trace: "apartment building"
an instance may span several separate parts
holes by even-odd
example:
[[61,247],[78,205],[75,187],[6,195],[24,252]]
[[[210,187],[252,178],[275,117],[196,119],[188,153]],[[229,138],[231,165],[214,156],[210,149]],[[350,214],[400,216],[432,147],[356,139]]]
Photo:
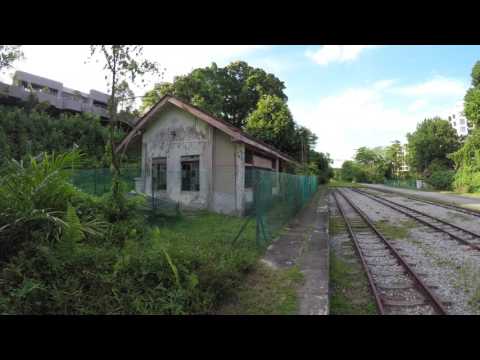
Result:
[[470,133],[471,129],[468,124],[467,120],[463,114],[463,103],[459,103],[456,107],[453,114],[449,116],[448,115],[448,120],[459,136],[466,136]]
[[83,112],[95,114],[105,119],[109,119],[107,108],[109,95],[95,90],[90,90],[89,94],[65,87],[60,82],[21,71],[16,71],[14,75],[12,84],[8,85],[0,82],[0,94],[5,95],[0,98],[0,102],[24,101],[28,99],[29,95],[34,92],[40,102],[47,102],[55,108],[62,111]]
[[408,173],[410,169],[407,162],[407,157],[408,153],[407,144],[405,144],[400,146],[400,151],[397,153],[396,158],[396,163],[399,164],[398,168],[394,168],[394,172],[397,177],[402,176]]

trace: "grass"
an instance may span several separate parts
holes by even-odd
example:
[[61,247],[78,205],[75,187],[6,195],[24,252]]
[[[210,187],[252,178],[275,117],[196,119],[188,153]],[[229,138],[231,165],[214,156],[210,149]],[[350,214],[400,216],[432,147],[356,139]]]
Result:
[[408,237],[410,229],[417,226],[417,223],[413,220],[408,220],[400,221],[398,225],[393,225],[389,223],[385,220],[380,220],[374,223],[375,225],[382,234],[388,238],[395,239],[404,239]]
[[[230,216],[203,211],[184,213],[182,216],[165,216],[160,213],[154,217],[150,217],[148,222],[152,226],[158,226],[162,236],[166,240],[178,241],[178,239],[182,238],[188,239],[194,242],[201,242],[204,240],[215,241],[217,240],[223,243],[233,240],[244,223],[248,219],[234,216]],[[255,242],[255,220],[251,219],[237,241],[244,241]]]
[[259,262],[254,271],[248,275],[245,281],[231,299],[229,303],[223,306],[218,312],[218,314],[227,315],[292,315],[298,313],[298,301],[297,290],[303,282],[304,276],[296,266],[286,269],[273,269]]
[[480,198],[480,193],[468,193],[464,192],[448,191],[439,191],[439,193],[451,195],[459,195],[473,198],[477,199]]
[[251,221],[233,246],[232,241],[246,219],[205,212],[179,216],[157,216],[146,221],[145,217],[137,213],[128,218],[126,222],[115,223],[112,234],[100,239],[87,241],[74,244],[71,252],[65,253],[59,248],[33,242],[25,252],[14,258],[2,269],[0,287],[0,313],[11,314],[204,314],[212,312],[241,285],[261,255],[255,244],[255,222]]
[[339,180],[337,180],[331,179],[328,184],[329,189],[330,188],[341,187],[348,187],[361,188],[365,186],[357,183],[356,183]]
[[340,216],[331,216],[329,220],[329,232],[331,236],[346,232],[346,226],[344,221],[342,217]]
[[373,297],[370,292],[366,276],[359,263],[351,264],[337,256],[331,250],[330,257],[330,285],[331,289],[330,304],[330,314],[335,315],[373,315],[377,314],[376,306]]

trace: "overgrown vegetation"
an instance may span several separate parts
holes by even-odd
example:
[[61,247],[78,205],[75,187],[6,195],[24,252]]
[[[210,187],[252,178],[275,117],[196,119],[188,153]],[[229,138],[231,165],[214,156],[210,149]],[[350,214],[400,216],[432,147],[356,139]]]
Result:
[[297,292],[298,288],[302,283],[304,278],[298,267],[293,267],[286,269],[273,269],[263,264],[259,263],[254,270],[247,276],[246,280],[240,287],[228,304],[220,309],[219,314],[228,315],[292,315],[298,313],[298,299]]
[[[75,115],[65,114],[54,116],[45,111],[35,108],[4,106],[0,106],[0,165],[9,159],[27,160],[29,155],[37,155],[42,152],[54,152],[59,153],[71,150],[76,144],[90,160],[90,164],[105,164],[104,151],[107,141],[107,130],[101,125],[99,117],[84,113]],[[119,130],[116,136],[120,138],[124,134]]]
[[336,255],[333,249],[330,253],[330,286],[331,290],[330,303],[330,314],[335,315],[375,315],[377,312],[373,297],[370,292],[367,280],[362,268],[358,263],[348,262]]
[[214,214],[201,213],[194,216],[166,217],[150,217],[143,210],[143,198],[125,198],[121,212],[110,194],[97,198],[78,191],[68,183],[69,171],[80,163],[82,158],[78,152],[68,154],[47,156],[39,160],[31,159],[27,165],[11,161],[0,183],[0,233],[3,257],[0,266],[0,313],[9,314],[184,314],[212,312],[240,283],[244,276],[254,265],[259,255],[255,243],[255,224],[251,223],[232,247],[232,229],[240,228],[242,219]]

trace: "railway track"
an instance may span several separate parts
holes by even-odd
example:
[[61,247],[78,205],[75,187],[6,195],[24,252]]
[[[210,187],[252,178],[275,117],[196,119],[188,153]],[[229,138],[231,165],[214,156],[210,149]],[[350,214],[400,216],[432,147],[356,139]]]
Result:
[[379,231],[365,213],[354,204],[339,190],[334,190],[333,195],[338,210],[345,223],[348,232],[367,276],[369,285],[376,303],[379,314],[408,314],[413,313],[446,315],[447,311],[444,305],[435,295],[420,277],[412,268],[405,259]]
[[432,201],[426,200],[426,199],[414,196],[405,195],[405,194],[387,190],[384,189],[372,188],[372,190],[385,193],[397,195],[412,200],[426,203],[432,205],[442,207],[448,209],[454,210],[460,212],[473,216],[478,217],[480,218],[480,212],[478,211],[463,208],[455,205]]
[[480,234],[471,231],[438,218],[421,211],[414,209],[403,204],[400,204],[375,194],[365,192],[359,189],[349,188],[350,190],[369,198],[379,203],[403,214],[417,221],[438,231],[446,234],[456,241],[473,249],[480,251]]

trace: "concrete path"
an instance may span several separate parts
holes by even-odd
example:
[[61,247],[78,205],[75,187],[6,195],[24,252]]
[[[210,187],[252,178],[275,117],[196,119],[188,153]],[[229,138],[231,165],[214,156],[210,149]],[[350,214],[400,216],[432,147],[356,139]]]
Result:
[[361,184],[374,189],[384,190],[411,195],[428,200],[444,202],[450,203],[458,206],[462,206],[467,208],[480,209],[480,198],[477,199],[475,198],[458,195],[450,194],[444,194],[436,192],[428,191],[419,191],[407,189],[399,188],[392,187],[378,184]]
[[329,258],[328,235],[328,216],[327,195],[329,189],[325,186],[320,188],[310,204],[305,207],[284,229],[281,234],[269,247],[263,261],[273,267],[278,268],[286,268],[297,265],[304,275],[305,282],[299,292],[300,305],[298,314],[305,315],[329,315]]

